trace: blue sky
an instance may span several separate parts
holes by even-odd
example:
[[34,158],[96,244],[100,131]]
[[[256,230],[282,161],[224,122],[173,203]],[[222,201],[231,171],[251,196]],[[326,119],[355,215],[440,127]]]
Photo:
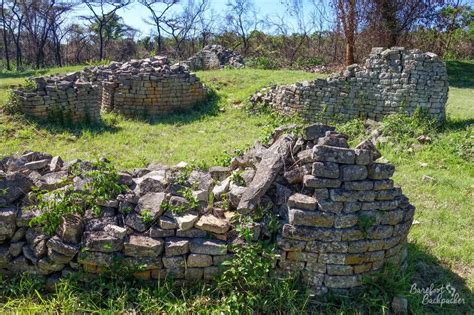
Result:
[[[140,31],[137,36],[141,37],[149,35],[153,27],[144,22],[144,19],[149,16],[148,9],[138,3],[133,3],[132,5],[118,11],[118,14],[124,19],[125,23]],[[280,0],[255,0],[255,8],[259,17],[280,15],[284,16],[286,13],[285,7]],[[210,0],[211,7],[217,15],[225,15],[227,0]],[[72,17],[73,20],[82,15],[89,15],[89,10],[86,6],[81,6],[76,9]]]

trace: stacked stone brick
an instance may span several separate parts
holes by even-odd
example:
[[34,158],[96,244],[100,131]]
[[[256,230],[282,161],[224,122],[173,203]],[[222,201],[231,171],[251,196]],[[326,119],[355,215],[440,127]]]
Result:
[[[348,288],[361,285],[363,277],[372,272],[381,268],[385,262],[391,262],[398,266],[406,258],[406,250],[403,245],[412,222],[414,207],[410,205],[399,187],[395,187],[391,177],[394,171],[394,165],[373,162],[379,155],[369,142],[364,142],[355,149],[349,149],[346,136],[322,128],[315,138],[308,133],[306,138],[314,141],[314,147],[301,151],[298,155],[300,164],[286,174],[286,178],[293,179],[295,173],[303,174],[302,193],[295,193],[290,196],[287,203],[287,222],[284,226],[279,241],[282,251],[280,266],[286,270],[295,270],[302,271],[309,284],[318,291],[330,288]],[[325,131],[325,136],[317,138]]]
[[253,240],[274,238],[268,223],[275,217],[281,223],[275,238],[277,246],[275,272],[300,273],[315,293],[323,293],[330,289],[348,289],[362,285],[362,278],[381,268],[387,261],[402,266],[406,256],[405,243],[415,209],[390,178],[394,171],[393,165],[374,162],[380,155],[371,142],[365,141],[355,149],[348,148],[346,136],[325,125],[317,124],[304,128],[301,137],[292,134],[292,127],[275,130],[273,143],[268,146],[258,144],[243,155],[233,158],[230,166],[211,167],[208,171],[184,171],[185,164],[181,163],[174,167],[152,164],[143,169],[119,173],[119,183],[128,187],[113,199],[98,201],[100,216],[88,209],[83,215],[75,214],[64,216],[55,234],[47,235],[40,227],[29,224],[39,214],[34,197],[36,187],[42,190],[56,191],[72,184],[77,192],[87,192],[88,177],[70,171],[79,169],[83,175],[92,167],[90,163],[77,160],[65,163],[60,158],[36,152],[28,152],[19,158],[9,157],[0,160],[0,217],[0,272],[9,273],[25,272],[46,275],[66,274],[80,270],[97,274],[118,263],[137,277],[148,280],[169,277],[182,281],[206,281],[223,271],[222,262],[232,259],[234,247],[246,241],[232,219],[237,215],[246,216],[259,209],[265,209],[261,222],[244,223],[253,233]]
[[401,47],[394,47],[390,49],[373,48],[363,67],[356,64],[347,67],[342,73],[335,73],[326,80],[318,79],[314,81],[274,87],[258,93],[250,99],[254,102],[264,102],[269,104],[276,110],[286,113],[297,113],[309,121],[316,121],[322,118],[327,118],[339,120],[347,120],[360,117],[378,120],[387,115],[403,111],[412,114],[418,107],[441,121],[445,119],[445,109],[448,92],[448,84],[446,68],[444,62],[436,55],[432,53],[424,53],[417,49],[407,50]]
[[153,118],[159,115],[179,110],[186,110],[206,100],[207,96],[207,91],[197,77],[188,71],[186,67],[178,64],[170,65],[166,57],[153,57],[148,59],[134,60],[124,63],[114,62],[107,66],[86,68],[81,71],[61,76],[34,78],[35,86],[28,88],[21,87],[15,91],[19,111],[27,115],[38,119],[51,121],[64,116],[70,118],[72,123],[83,122],[87,120],[99,121],[101,109],[108,111],[114,111],[129,117]]
[[100,95],[98,87],[96,83],[83,80],[75,73],[64,76],[56,77],[38,78],[33,81],[34,86],[28,87],[21,87],[14,91],[16,104],[20,112],[30,117],[41,120],[60,120],[66,123],[76,123],[88,121],[93,122],[100,120],[100,104],[99,99]]
[[186,63],[192,71],[203,70],[209,70],[220,69],[226,67],[236,68],[240,68],[244,67],[244,60],[242,56],[238,53],[228,49],[220,45],[207,45],[200,51],[186,61]]

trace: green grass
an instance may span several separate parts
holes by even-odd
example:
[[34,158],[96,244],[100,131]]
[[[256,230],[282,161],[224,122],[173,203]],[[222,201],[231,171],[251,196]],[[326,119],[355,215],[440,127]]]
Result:
[[[409,121],[393,119],[385,123],[392,138],[380,148],[385,158],[396,165],[395,180],[417,208],[415,218],[418,222],[413,226],[409,235],[409,269],[404,277],[388,276],[371,286],[369,291],[345,300],[340,298],[319,303],[314,309],[327,313],[353,313],[354,309],[386,311],[392,294],[401,293],[408,296],[412,313],[467,313],[474,308],[474,166],[474,105],[474,62],[447,62],[450,86],[447,110],[448,120],[444,127],[436,130],[413,124]],[[222,157],[222,152],[250,146],[281,121],[269,114],[250,114],[241,108],[250,95],[263,86],[312,79],[315,75],[297,71],[273,71],[247,69],[199,72],[198,76],[217,91],[216,100],[198,110],[169,116],[151,122],[128,120],[111,114],[105,115],[104,124],[98,127],[62,128],[34,123],[0,116],[0,157],[28,150],[44,151],[62,156],[65,160],[74,158],[91,159],[100,156],[107,156],[121,169],[139,167],[153,161],[171,164],[184,160],[212,164]],[[42,301],[29,289],[22,294],[12,295],[5,310],[20,309],[24,303],[28,309],[66,311],[80,305],[86,311],[129,310],[130,306],[142,310],[137,304],[142,303],[136,295],[143,296],[143,305],[158,303],[156,295],[148,298],[146,294],[165,294],[158,309],[172,313],[193,310],[216,312],[219,302],[200,291],[192,294],[188,291],[167,293],[161,293],[134,288],[129,292],[115,290],[112,295],[102,301],[90,300],[84,291],[71,282],[75,291],[61,290]],[[409,286],[415,282],[420,286],[453,284],[466,300],[465,306],[423,306],[419,296],[409,294]],[[4,87],[22,80],[23,76],[0,78],[0,92],[6,91]],[[428,134],[433,140],[431,144],[419,145],[414,138],[421,134]],[[363,132],[352,128],[355,137],[361,137]],[[424,174],[435,179],[431,182],[423,181]],[[357,122],[352,122],[353,128],[361,125]]]
[[268,115],[250,115],[241,109],[241,105],[256,90],[271,83],[287,83],[314,78],[314,75],[302,72],[250,70],[227,70],[219,71],[202,72],[198,74],[205,82],[217,90],[217,99],[209,105],[195,111],[167,116],[152,122],[124,119],[118,116],[109,114],[104,116],[105,124],[95,127],[72,129],[43,126],[33,123],[0,117],[0,138],[2,142],[0,149],[0,156],[20,153],[25,150],[46,151],[62,157],[67,160],[76,158],[89,159],[107,155],[121,169],[139,167],[155,161],[171,164],[183,161],[197,160],[211,163],[226,150],[231,152],[236,148],[247,148],[267,132],[272,122]]

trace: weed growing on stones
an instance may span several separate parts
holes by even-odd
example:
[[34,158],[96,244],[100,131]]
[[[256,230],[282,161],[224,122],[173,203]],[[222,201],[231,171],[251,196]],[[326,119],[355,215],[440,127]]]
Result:
[[42,227],[45,233],[52,234],[55,232],[60,223],[61,217],[67,214],[82,214],[88,209],[92,209],[96,216],[100,214],[101,209],[98,203],[104,202],[115,197],[121,192],[125,190],[125,186],[117,184],[119,177],[115,169],[110,163],[104,162],[96,162],[91,165],[90,170],[83,172],[78,164],[72,168],[70,178],[81,176],[87,181],[82,190],[78,190],[71,184],[64,189],[51,192],[45,191],[35,191],[33,196],[37,199],[36,209],[41,213],[30,221],[30,226],[38,225]]

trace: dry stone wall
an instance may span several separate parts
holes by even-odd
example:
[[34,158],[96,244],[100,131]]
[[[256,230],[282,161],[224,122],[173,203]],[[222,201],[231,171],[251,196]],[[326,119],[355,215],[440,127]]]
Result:
[[[238,232],[238,221],[251,231],[254,240],[274,240],[277,246],[275,272],[301,275],[314,293],[322,294],[331,289],[347,289],[362,286],[362,278],[380,269],[386,261],[402,267],[406,260],[406,237],[412,222],[415,209],[390,178],[395,170],[393,165],[375,162],[381,156],[370,141],[364,141],[354,149],[349,148],[346,136],[325,125],[316,124],[304,128],[300,137],[292,133],[294,126],[276,129],[272,144],[265,146],[258,143],[244,154],[233,158],[229,167],[216,166],[206,171],[187,169],[184,162],[172,168],[153,163],[146,168],[118,173],[117,182],[123,185],[122,192],[109,200],[96,200],[99,212],[86,208],[83,214],[64,215],[56,231],[48,235],[41,227],[29,222],[42,213],[36,201],[38,189],[54,192],[67,189],[88,194],[90,178],[87,174],[95,165],[77,160],[65,163],[58,157],[29,151],[19,158],[9,157],[0,160],[0,245],[0,273],[31,273],[52,276],[75,272],[100,273],[117,261],[135,271],[135,276],[146,280],[172,277],[180,281],[208,281],[223,270],[222,262],[233,258],[234,248],[245,241]],[[234,220],[240,216],[245,217],[264,208],[262,219],[258,221]],[[272,228],[271,222],[279,222],[277,229]]]
[[124,63],[113,62],[107,66],[87,68],[79,72],[58,76],[34,78],[32,87],[21,87],[15,91],[18,110],[28,116],[47,121],[59,119],[74,123],[100,120],[100,113],[101,109],[120,113],[126,116],[152,118],[162,114],[178,110],[186,110],[206,100],[207,96],[207,90],[195,75],[189,72],[186,67],[178,64],[170,65],[166,57],[153,57],[148,59],[134,60]]
[[194,71],[201,70],[211,70],[220,69],[226,67],[236,68],[240,68],[244,67],[244,60],[242,56],[238,53],[228,49],[220,45],[207,45],[200,51],[186,61],[186,64],[189,65],[190,69]]
[[19,111],[27,116],[40,120],[59,121],[66,123],[95,122],[100,121],[100,91],[96,82],[91,82],[83,80],[75,74],[69,74],[71,75],[59,77],[37,78],[33,81],[34,87],[21,87],[14,91],[16,106]]
[[418,107],[425,111],[442,122],[445,118],[445,110],[448,93],[448,85],[446,68],[444,62],[436,55],[432,53],[424,53],[417,49],[409,50],[399,47],[394,47],[390,49],[373,48],[364,66],[355,64],[348,67],[343,72],[334,74],[325,80],[319,78],[314,81],[274,87],[261,91],[250,99],[254,102],[265,102],[278,111],[285,113],[298,113],[306,119],[312,121],[322,118],[334,118],[338,120],[347,120],[359,117],[379,120],[386,115],[396,113],[402,110],[412,114]]

